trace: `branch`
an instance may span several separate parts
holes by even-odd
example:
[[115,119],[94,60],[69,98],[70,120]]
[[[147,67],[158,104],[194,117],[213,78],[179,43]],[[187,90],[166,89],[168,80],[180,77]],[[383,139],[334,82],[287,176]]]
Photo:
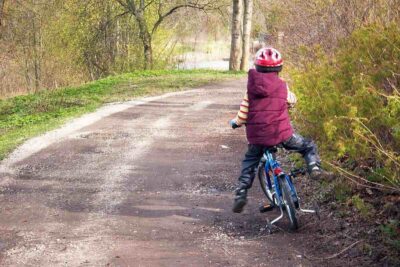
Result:
[[[323,161],[327,164],[338,171],[346,178],[350,180],[360,186],[362,186],[368,188],[375,189],[379,190],[381,188],[389,190],[392,190],[396,192],[400,192],[400,188],[396,186],[394,187],[374,182],[368,180],[360,176],[354,174],[336,165],[326,161]],[[362,181],[362,182],[356,180],[354,179],[358,179]]]
[[137,9],[135,3],[135,1],[133,0],[126,0],[128,6],[131,11],[136,15],[137,13]]
[[169,11],[166,14],[162,15],[161,10],[161,3],[159,3],[159,7],[158,11],[159,17],[155,24],[154,24],[153,28],[151,32],[151,35],[153,35],[160,25],[164,19],[168,16],[172,14],[180,8],[184,7],[187,5],[183,5],[177,6],[173,8]]
[[337,253],[327,257],[322,258],[318,257],[311,257],[304,254],[304,257],[307,259],[314,261],[320,261],[329,260],[335,258],[339,256],[361,242],[363,242],[363,240],[359,240],[357,241],[345,248],[341,251]]
[[97,30],[96,34],[95,34],[93,39],[98,38],[98,37],[101,33],[103,31],[111,24],[117,19],[120,17],[124,16],[132,12],[129,11],[131,10],[128,10],[124,12],[119,14],[108,20],[104,23],[100,24],[100,25],[97,29]]
[[124,0],[126,1],[120,0],[114,0],[116,1],[123,7],[127,10],[134,14],[136,17],[137,11],[136,6],[134,0]]
[[121,0],[116,0],[118,3],[126,9],[129,9],[128,5]]
[[110,22],[116,19],[117,18],[124,16],[130,13],[130,11],[126,11],[122,13],[117,15],[111,20],[108,22]]
[[149,6],[155,2],[155,0],[151,0],[153,1],[149,1],[149,3],[145,5],[142,7],[141,6],[141,11],[143,11],[149,7]]
[[161,24],[165,18],[171,15],[177,11],[182,8],[190,8],[197,9],[205,11],[207,11],[221,8],[220,6],[216,8],[212,8],[212,5],[211,5],[213,1],[208,1],[208,2],[204,4],[199,4],[197,0],[196,3],[188,2],[190,3],[178,5],[172,8],[167,12],[164,14],[161,13],[161,3],[159,3],[159,11],[158,9],[159,17],[156,23],[155,23],[151,32],[151,35],[153,35]]

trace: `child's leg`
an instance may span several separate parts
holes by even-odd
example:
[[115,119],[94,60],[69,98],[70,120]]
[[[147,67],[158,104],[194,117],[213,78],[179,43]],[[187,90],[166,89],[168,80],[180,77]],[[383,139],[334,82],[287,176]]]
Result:
[[239,182],[239,188],[246,189],[247,189],[251,188],[255,175],[256,169],[259,163],[262,156],[263,156],[264,148],[263,146],[249,144],[248,149],[248,151],[246,152],[244,160],[242,162],[241,176],[238,178]]
[[236,193],[233,208],[233,212],[238,213],[242,212],[243,208],[247,202],[247,191],[252,185],[255,175],[256,169],[263,154],[264,147],[255,145],[249,145],[248,150],[245,155],[245,157],[242,163],[242,167],[241,174],[239,178],[239,185],[237,189],[236,188]]
[[318,154],[317,145],[311,139],[307,139],[296,133],[294,133],[290,139],[282,143],[284,148],[289,150],[294,151],[301,153],[306,162],[308,170],[310,173],[314,170],[319,169],[320,165],[320,158]]

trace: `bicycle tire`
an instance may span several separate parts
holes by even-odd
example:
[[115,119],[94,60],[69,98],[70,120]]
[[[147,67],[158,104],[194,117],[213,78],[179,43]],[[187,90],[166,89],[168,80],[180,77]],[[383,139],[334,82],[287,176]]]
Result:
[[274,204],[273,193],[268,187],[267,180],[266,182],[265,164],[260,164],[258,168],[258,176],[261,187],[263,192],[272,206],[277,204],[275,202]]
[[283,176],[279,178],[280,187],[282,192],[282,197],[284,202],[283,205],[285,205],[285,210],[289,220],[290,224],[290,229],[293,230],[297,230],[298,228],[298,222],[296,216],[296,212],[293,200],[292,200],[290,188],[285,176]]
[[[296,209],[297,210],[300,208],[299,201],[297,194],[296,188],[295,190],[295,199],[292,198],[294,205],[294,206]],[[293,182],[290,176],[289,178],[290,180],[293,185]]]

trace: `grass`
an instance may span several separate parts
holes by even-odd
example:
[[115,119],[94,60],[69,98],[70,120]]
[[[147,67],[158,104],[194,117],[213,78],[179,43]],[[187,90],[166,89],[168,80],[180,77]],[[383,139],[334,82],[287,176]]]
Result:
[[371,204],[367,203],[358,195],[354,195],[351,199],[352,203],[359,213],[365,218],[371,217],[374,213],[375,212],[373,207]]
[[37,93],[0,100],[0,160],[4,159],[11,151],[26,140],[59,126],[74,117],[93,111],[105,103],[128,100],[144,96],[155,95],[175,91],[179,91],[198,86],[231,78],[244,76],[240,73],[203,70],[180,71],[174,70],[163,70],[161,71],[139,71],[106,78],[77,87],[71,87],[51,91],[45,90]]

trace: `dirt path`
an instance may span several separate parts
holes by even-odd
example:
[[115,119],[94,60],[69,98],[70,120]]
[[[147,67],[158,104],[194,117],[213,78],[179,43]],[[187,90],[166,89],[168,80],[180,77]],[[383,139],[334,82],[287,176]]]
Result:
[[[256,186],[251,192],[250,203],[244,214],[236,215],[231,213],[232,193],[239,170],[240,161],[246,146],[243,129],[232,131],[226,123],[234,114],[242,95],[245,84],[243,80],[227,82],[195,90],[117,106],[92,119],[76,121],[60,130],[33,140],[2,163],[0,174],[0,260],[1,266],[311,266],[312,264],[298,254],[305,250],[303,240],[313,232],[313,228],[305,227],[295,234],[280,232],[270,236],[264,232],[265,216],[257,212],[261,192]],[[279,226],[286,227],[285,221]]]

